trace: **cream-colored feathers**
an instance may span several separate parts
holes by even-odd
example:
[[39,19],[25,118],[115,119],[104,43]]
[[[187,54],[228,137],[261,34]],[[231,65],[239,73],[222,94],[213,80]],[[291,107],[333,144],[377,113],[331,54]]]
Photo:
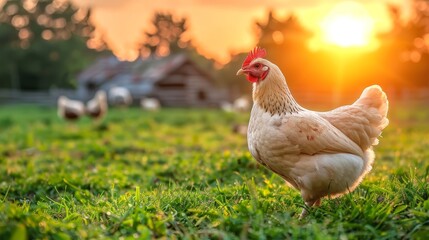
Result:
[[[253,83],[253,99],[254,103],[251,114],[248,131],[248,143],[249,149],[253,156],[262,164],[284,178],[288,183],[300,191],[305,202],[309,207],[320,204],[321,199],[328,196],[337,197],[354,190],[371,168],[374,157],[372,146],[378,143],[378,138],[383,130],[388,124],[387,114],[388,108],[388,103],[386,95],[379,86],[372,86],[365,89],[360,97],[354,104],[338,108],[328,112],[317,112],[304,109],[295,101],[290,92],[283,75],[277,66],[265,59],[257,58],[252,61],[249,66],[257,63],[270,68],[266,78]],[[304,210],[301,216],[305,216],[308,212]]]

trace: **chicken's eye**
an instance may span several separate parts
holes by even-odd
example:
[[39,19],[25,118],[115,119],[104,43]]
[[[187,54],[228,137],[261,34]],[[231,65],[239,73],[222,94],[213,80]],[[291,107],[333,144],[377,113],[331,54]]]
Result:
[[253,66],[256,68],[260,68],[261,66],[262,65],[258,63]]

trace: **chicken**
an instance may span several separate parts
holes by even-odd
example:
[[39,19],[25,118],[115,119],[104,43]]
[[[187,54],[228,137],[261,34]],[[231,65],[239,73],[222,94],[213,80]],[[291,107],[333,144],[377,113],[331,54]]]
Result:
[[246,112],[250,109],[251,103],[250,105],[249,99],[243,96],[241,97],[236,99],[233,104],[233,109],[237,112]]
[[87,102],[86,107],[86,114],[92,118],[96,119],[100,119],[104,117],[104,116],[107,112],[108,107],[107,104],[107,99],[105,91],[100,90],[98,91],[97,91],[94,97],[94,98]]
[[[335,198],[352,191],[359,185],[365,175],[371,170],[375,155],[372,146],[378,144],[378,138],[389,122],[387,118],[388,102],[386,95],[379,86],[374,85],[366,88],[358,100],[351,105],[345,106],[326,112],[319,112],[307,110],[299,105],[292,96],[282,72],[276,65],[265,59],[266,51],[258,47],[249,53],[237,75],[244,74],[253,85],[253,103],[248,129],[248,149],[257,161],[283,178],[289,184],[299,191],[307,207],[319,206],[322,198],[327,197]],[[308,209],[304,208],[300,216],[301,219],[308,214]]]
[[248,98],[244,97],[237,98],[233,103],[227,102],[223,102],[220,104],[220,108],[225,112],[236,112],[234,113],[246,112],[250,110],[250,106],[251,106],[249,101]]
[[225,112],[233,112],[234,108],[233,110],[233,104],[232,104],[229,102],[223,102],[221,103],[220,104],[220,109],[224,111]]
[[145,110],[154,111],[158,110],[161,106],[161,105],[158,99],[154,98],[142,98],[140,102],[141,107]]
[[78,119],[85,114],[85,108],[84,104],[80,101],[74,100],[72,100],[64,96],[60,96],[58,99],[57,103],[58,107],[58,116],[61,118],[68,120],[76,120]]
[[127,88],[121,87],[112,87],[109,91],[109,101],[112,105],[122,107],[126,107],[132,104],[132,97],[130,92]]

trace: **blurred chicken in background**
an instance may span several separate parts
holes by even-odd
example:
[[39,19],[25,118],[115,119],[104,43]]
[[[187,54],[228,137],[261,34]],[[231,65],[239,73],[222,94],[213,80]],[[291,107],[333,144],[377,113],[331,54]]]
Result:
[[250,101],[247,97],[243,96],[241,97],[236,99],[233,104],[233,110],[237,112],[247,112],[249,109],[250,111],[251,105]]
[[127,88],[121,87],[113,87],[109,90],[108,95],[109,102],[112,106],[123,107],[127,107],[132,104],[132,97],[130,92]]
[[95,94],[94,98],[87,102],[86,107],[86,114],[92,118],[98,120],[102,119],[107,113],[108,109],[107,98],[105,91],[100,90]]
[[142,98],[140,102],[141,108],[145,110],[154,111],[159,110],[161,106],[161,105],[158,99],[154,98]]
[[225,112],[233,112],[233,104],[229,103],[231,102],[223,101],[225,102],[221,102],[220,105],[220,109]]
[[68,98],[65,96],[60,96],[58,99],[57,103],[58,109],[58,116],[63,119],[65,119],[71,121],[77,120],[82,116],[85,114],[85,107],[83,102],[76,100],[72,100]]

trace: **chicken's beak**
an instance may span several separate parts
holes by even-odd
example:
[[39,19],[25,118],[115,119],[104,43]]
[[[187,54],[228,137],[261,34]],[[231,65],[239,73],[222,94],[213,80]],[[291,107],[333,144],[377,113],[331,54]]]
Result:
[[237,72],[236,75],[239,75],[244,74],[244,70],[240,68]]

